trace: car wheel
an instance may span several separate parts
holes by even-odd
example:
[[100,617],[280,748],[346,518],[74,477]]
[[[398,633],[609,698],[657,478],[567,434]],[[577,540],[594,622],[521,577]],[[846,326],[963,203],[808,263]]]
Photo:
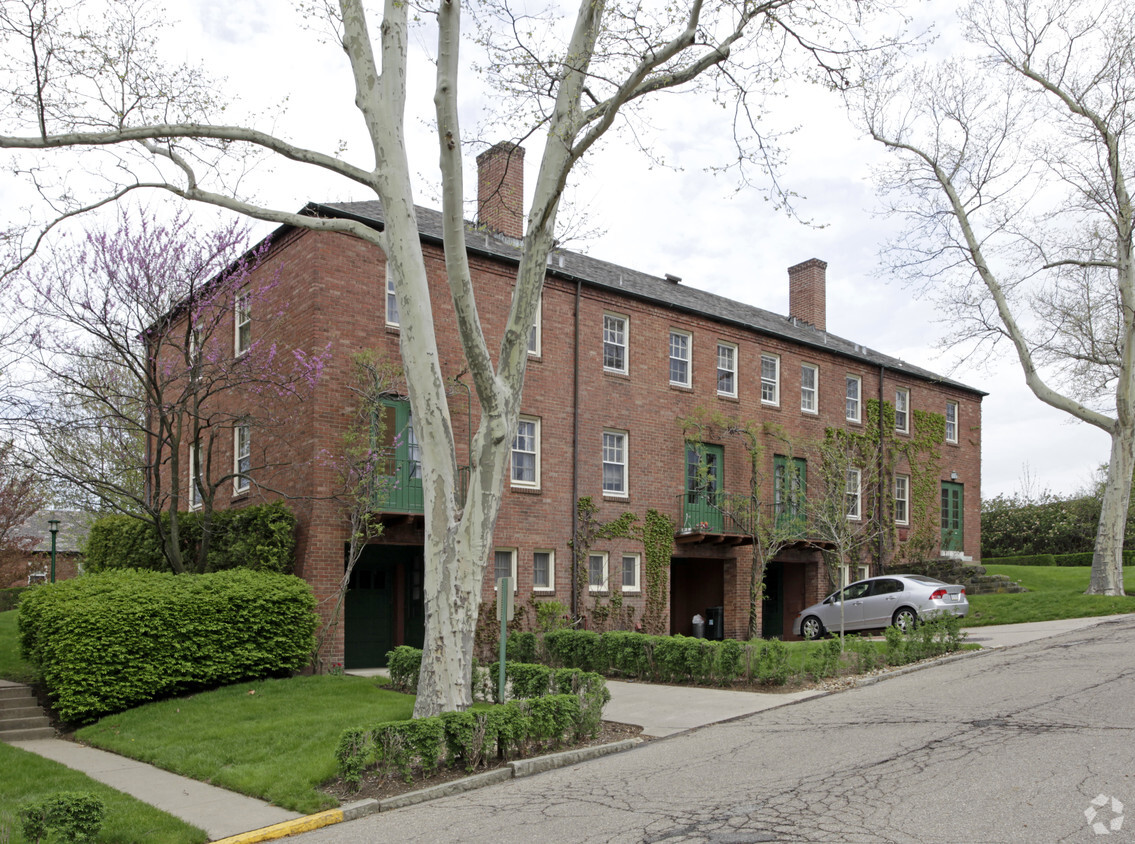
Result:
[[892,624],[904,633],[908,633],[912,631],[917,622],[917,615],[914,610],[908,607],[902,607],[895,612],[892,618]]
[[820,619],[815,616],[809,616],[802,621],[801,626],[801,632],[804,639],[810,640],[820,638],[824,633],[824,628]]

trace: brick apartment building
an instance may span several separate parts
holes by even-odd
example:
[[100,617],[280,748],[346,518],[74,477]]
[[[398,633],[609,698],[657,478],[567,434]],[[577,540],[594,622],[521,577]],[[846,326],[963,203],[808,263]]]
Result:
[[[782,316],[683,285],[677,277],[659,278],[569,251],[551,253],[540,309],[533,328],[520,423],[483,593],[493,596],[495,574],[516,576],[518,606],[530,598],[558,601],[585,617],[619,590],[632,622],[643,617],[645,575],[642,542],[626,539],[593,541],[579,577],[588,587],[572,596],[576,501],[590,497],[603,521],[653,508],[675,521],[663,623],[670,632],[690,633],[692,615],[720,606],[724,635],[743,637],[747,625],[751,544],[735,522],[717,508],[715,495],[750,493],[750,460],[742,440],[709,425],[695,449],[680,421],[699,412],[776,425],[782,436],[763,443],[761,505],[769,506],[785,464],[798,466],[802,487],[808,474],[809,442],[819,442],[832,427],[863,433],[872,401],[892,407],[895,443],[912,439],[916,414],[930,412],[944,418],[945,436],[931,470],[933,553],[979,555],[981,392],[828,333],[825,328],[825,263],[813,258],[789,269],[790,314]],[[286,344],[310,350],[331,346],[332,355],[313,394],[271,438],[248,429],[233,432],[233,467],[257,448],[272,477],[238,479],[227,507],[255,503],[286,490],[299,517],[298,571],[321,598],[333,593],[343,573],[348,530],[338,505],[326,498],[335,487],[334,473],[319,456],[336,445],[351,416],[351,353],[368,348],[397,363],[399,318],[380,251],[353,237],[283,227],[273,235],[271,255],[261,272],[279,272],[275,295],[287,298]],[[420,487],[414,481],[415,448],[408,402],[392,397],[385,418],[396,488],[382,505],[384,532],[359,561],[347,597],[344,622],[328,656],[351,667],[380,664],[393,644],[422,642],[422,539]],[[469,229],[468,246],[478,308],[490,347],[498,342],[510,303],[521,231],[522,150],[501,144],[480,156],[479,226]],[[418,208],[418,220],[429,273],[442,370],[456,382],[450,400],[460,465],[479,410],[459,378],[466,368],[445,280],[439,213]],[[767,564],[761,626],[765,635],[788,637],[797,611],[830,591],[833,580],[818,548],[804,535]],[[888,499],[887,516],[896,526],[851,576],[899,556],[912,529],[915,506],[909,448],[889,463],[877,490],[853,490],[866,519],[874,496]],[[306,214],[351,218],[382,228],[382,208],[374,201],[307,205]],[[257,314],[237,311],[234,345],[258,330]],[[799,445],[788,454],[781,444],[788,439]]]

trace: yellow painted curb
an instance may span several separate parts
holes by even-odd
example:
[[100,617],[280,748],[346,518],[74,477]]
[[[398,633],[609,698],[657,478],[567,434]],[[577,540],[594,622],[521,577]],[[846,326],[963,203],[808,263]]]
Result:
[[344,818],[342,809],[334,809],[277,824],[215,841],[213,844],[254,844],[258,842],[273,840],[304,832],[310,831],[337,823],[342,822]]

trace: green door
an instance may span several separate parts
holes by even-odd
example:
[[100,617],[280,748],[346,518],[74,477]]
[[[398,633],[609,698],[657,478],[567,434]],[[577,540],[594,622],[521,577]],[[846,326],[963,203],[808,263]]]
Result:
[[348,669],[381,667],[387,664],[386,654],[394,647],[394,620],[395,572],[392,560],[383,559],[376,554],[366,554],[356,565],[351,577],[344,603],[345,630],[344,637],[344,667]]
[[783,637],[784,610],[783,563],[772,561],[766,565],[764,576],[764,590],[762,604],[762,621],[761,626],[762,638],[769,639],[779,639]]
[[964,488],[962,484],[947,482],[942,482],[941,495],[941,547],[943,551],[952,551],[961,552],[963,548],[963,514]]
[[683,525],[685,529],[719,534],[723,530],[724,520],[719,498],[723,479],[722,474],[724,455],[723,445],[687,444],[686,457],[686,487]]
[[777,455],[774,458],[774,510],[777,526],[781,530],[803,531],[806,515],[805,511],[806,497],[806,461],[802,458],[793,458]]
[[380,422],[375,427],[375,438],[378,451],[384,455],[386,480],[376,492],[376,509],[383,512],[417,513],[423,512],[420,452],[416,439],[409,400],[389,400],[382,403]]

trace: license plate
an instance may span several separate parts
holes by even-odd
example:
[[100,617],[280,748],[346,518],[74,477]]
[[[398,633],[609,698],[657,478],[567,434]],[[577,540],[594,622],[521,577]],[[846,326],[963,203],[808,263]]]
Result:
[[960,601],[960,594],[955,593],[957,594],[952,594],[949,596],[951,601],[956,602]]

